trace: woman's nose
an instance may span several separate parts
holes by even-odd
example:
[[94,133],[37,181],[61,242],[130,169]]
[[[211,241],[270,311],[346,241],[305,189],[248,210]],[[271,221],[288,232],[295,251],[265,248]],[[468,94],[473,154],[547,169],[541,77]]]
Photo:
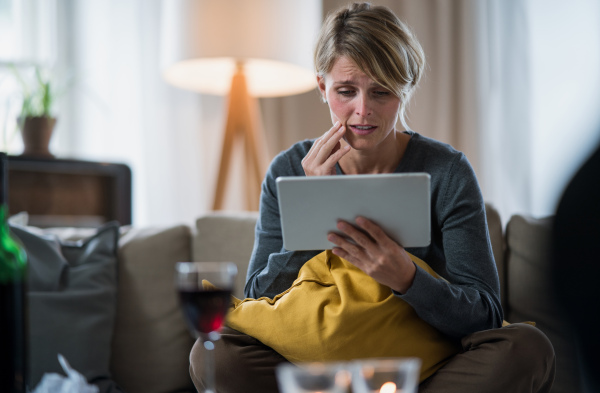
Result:
[[357,115],[359,116],[366,117],[372,114],[371,104],[368,95],[364,94],[359,94],[357,105],[355,110]]

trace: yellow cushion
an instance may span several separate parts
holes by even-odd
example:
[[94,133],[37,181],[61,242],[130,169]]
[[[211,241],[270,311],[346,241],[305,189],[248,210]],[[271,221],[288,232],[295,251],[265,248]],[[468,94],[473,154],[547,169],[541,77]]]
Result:
[[[290,288],[272,299],[267,298],[239,300],[235,298],[227,320],[227,326],[256,338],[294,363],[314,361],[345,361],[362,358],[385,357],[417,357],[422,358],[421,381],[431,375],[446,363],[450,358],[461,350],[458,342],[449,339],[419,317],[410,305],[393,294],[391,289],[380,284],[350,263],[326,250],[309,261],[301,268],[298,277]],[[439,277],[425,262],[411,255],[411,259],[430,274]]]

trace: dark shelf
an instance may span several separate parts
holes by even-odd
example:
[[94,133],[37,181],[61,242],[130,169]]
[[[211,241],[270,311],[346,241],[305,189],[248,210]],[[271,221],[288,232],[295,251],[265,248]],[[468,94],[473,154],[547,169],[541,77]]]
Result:
[[43,227],[58,226],[99,226],[106,222],[116,220],[122,225],[130,225],[132,217],[131,204],[132,177],[130,168],[126,164],[87,161],[68,159],[41,158],[18,156],[8,156],[9,202],[10,214],[26,211],[29,215],[29,221],[31,225]]

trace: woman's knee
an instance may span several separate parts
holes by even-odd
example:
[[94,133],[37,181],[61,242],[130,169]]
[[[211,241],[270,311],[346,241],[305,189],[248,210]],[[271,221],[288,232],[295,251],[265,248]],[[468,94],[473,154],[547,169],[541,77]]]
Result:
[[531,364],[530,362],[539,362],[543,359],[547,362],[553,362],[555,357],[554,349],[550,341],[544,333],[539,329],[531,325],[522,323],[518,323],[509,325],[501,329],[505,333],[509,336],[510,345],[506,347],[507,351],[505,355],[516,361]]
[[[216,341],[214,351],[217,391],[225,393],[246,393],[248,386],[255,386],[259,391],[267,393],[278,391],[275,370],[278,364],[288,361],[273,350],[252,337],[225,327],[221,334],[221,339]],[[197,340],[190,354],[190,375],[196,387],[201,391],[203,386],[204,356],[206,351],[201,340]]]
[[555,356],[552,344],[543,332],[537,328],[528,324],[516,323],[502,328],[483,331],[475,333],[463,339],[463,349],[468,352],[475,351],[473,357],[475,363],[487,364],[489,366],[479,370],[483,373],[482,381],[497,381],[501,380],[510,381],[509,385],[512,391],[543,392],[548,392],[553,383],[555,372]]
[[509,325],[501,329],[503,333],[507,335],[510,345],[504,346],[503,363],[508,366],[514,371],[515,375],[522,375],[529,380],[528,384],[535,389],[532,391],[544,392],[549,391],[553,383],[555,374],[555,356],[554,349],[550,341],[544,333],[539,329],[533,326],[526,324],[521,323]]

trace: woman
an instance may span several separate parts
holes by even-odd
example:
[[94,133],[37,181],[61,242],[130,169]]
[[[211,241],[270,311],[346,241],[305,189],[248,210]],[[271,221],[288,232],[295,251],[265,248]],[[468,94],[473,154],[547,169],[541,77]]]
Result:
[[[447,336],[462,340],[464,352],[457,355],[445,366],[421,384],[420,392],[526,392],[548,392],[554,375],[554,354],[548,339],[535,328],[520,324],[500,329],[502,322],[499,282],[487,230],[484,204],[475,175],[465,156],[451,147],[410,131],[398,131],[395,126],[398,120],[406,127],[404,116],[406,106],[421,77],[425,64],[423,50],[410,31],[388,8],[362,3],[351,5],[328,16],[321,31],[315,52],[315,65],[319,90],[330,109],[333,127],[318,139],[299,142],[273,160],[263,184],[255,244],[249,267],[245,292],[248,298],[273,297],[289,288],[304,263],[321,251],[293,252],[283,249],[275,181],[277,177],[383,173],[426,172],[431,175],[432,242],[430,246],[406,250],[389,238],[380,227],[362,216],[352,223],[340,222],[337,228],[352,241],[332,233],[327,238],[334,244],[333,253],[350,262],[380,283],[391,288],[395,294],[413,307],[418,316]],[[217,356],[223,364],[239,363],[249,372],[240,377],[239,386],[261,386],[256,391],[275,391],[273,368],[284,359],[271,349],[238,332],[226,330]],[[407,251],[427,262],[444,280],[435,279],[413,263]],[[252,359],[239,360],[252,351],[258,365]],[[222,391],[236,391],[233,383]],[[192,361],[199,356],[193,352]]]

